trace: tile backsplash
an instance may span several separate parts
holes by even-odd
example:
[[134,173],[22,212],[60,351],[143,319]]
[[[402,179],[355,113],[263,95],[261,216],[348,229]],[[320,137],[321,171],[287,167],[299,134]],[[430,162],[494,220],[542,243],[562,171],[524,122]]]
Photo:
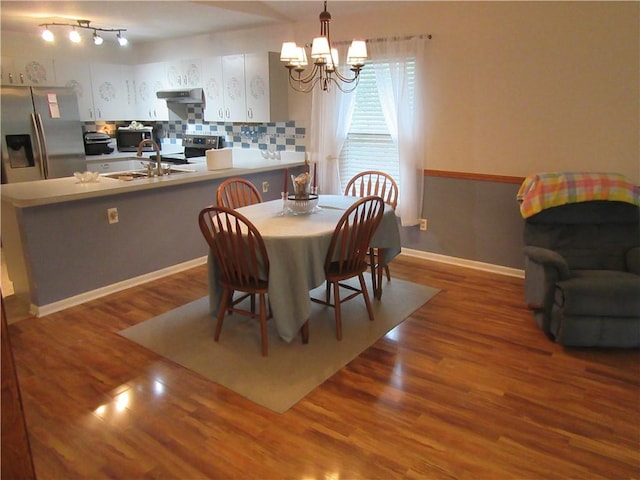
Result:
[[[266,123],[244,123],[207,122],[203,120],[202,107],[198,105],[188,105],[186,109],[187,119],[177,119],[155,122],[147,121],[142,123],[155,126],[160,132],[161,141],[163,145],[181,145],[183,136],[187,134],[200,134],[224,135],[226,146],[236,148],[255,148],[263,150],[306,152],[306,128],[293,121]],[[117,127],[128,125],[130,121],[117,122],[113,121],[106,122],[84,122],[84,131],[99,131],[114,135]]]

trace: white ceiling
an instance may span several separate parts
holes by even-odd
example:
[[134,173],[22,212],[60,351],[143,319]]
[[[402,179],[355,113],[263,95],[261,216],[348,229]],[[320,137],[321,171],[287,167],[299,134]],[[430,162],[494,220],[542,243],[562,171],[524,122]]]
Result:
[[[1,21],[0,27],[3,32],[13,31],[28,34],[39,34],[39,24],[56,22],[76,24],[76,20],[89,20],[94,27],[110,29],[126,29],[125,35],[132,44],[217,32],[303,21],[314,21],[323,9],[323,1],[317,0],[293,1],[196,1],[181,0],[169,1],[117,1],[113,0],[81,1],[24,1],[2,0],[0,9]],[[350,1],[328,1],[327,10],[332,14],[334,21],[341,15],[355,14],[391,6],[395,1],[375,1],[354,0]]]

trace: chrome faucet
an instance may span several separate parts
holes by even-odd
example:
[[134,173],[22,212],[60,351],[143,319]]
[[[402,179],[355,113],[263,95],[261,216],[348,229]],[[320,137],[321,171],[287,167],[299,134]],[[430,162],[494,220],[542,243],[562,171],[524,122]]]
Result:
[[157,171],[157,176],[163,176],[163,171],[162,167],[160,149],[157,143],[150,139],[144,139],[139,143],[136,156],[141,157],[142,155],[142,148],[146,145],[152,145],[156,153]]

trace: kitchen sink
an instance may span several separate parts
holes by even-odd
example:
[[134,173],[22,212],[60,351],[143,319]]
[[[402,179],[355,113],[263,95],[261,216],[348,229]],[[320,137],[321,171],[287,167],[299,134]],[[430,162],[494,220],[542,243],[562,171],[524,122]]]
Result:
[[[127,181],[144,178],[148,178],[149,176],[146,170],[137,170],[135,171],[128,171],[116,172],[108,174],[102,174],[102,176],[109,178],[117,179]],[[165,176],[169,174],[169,176],[178,174],[191,173],[195,172],[195,170],[185,169],[170,168],[167,170],[165,170]]]
[[106,174],[101,175],[108,178],[110,178],[125,180],[131,180],[139,178],[147,178],[147,172],[131,172],[124,171],[120,172]]

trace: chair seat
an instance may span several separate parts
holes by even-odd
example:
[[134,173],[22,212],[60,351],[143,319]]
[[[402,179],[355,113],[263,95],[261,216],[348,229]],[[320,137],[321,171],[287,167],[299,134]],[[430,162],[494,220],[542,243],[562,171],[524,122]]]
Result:
[[628,272],[618,271],[596,271],[586,270],[572,272],[573,277],[557,283],[555,294],[555,306],[563,309],[566,315],[616,317],[640,317],[640,276]]

